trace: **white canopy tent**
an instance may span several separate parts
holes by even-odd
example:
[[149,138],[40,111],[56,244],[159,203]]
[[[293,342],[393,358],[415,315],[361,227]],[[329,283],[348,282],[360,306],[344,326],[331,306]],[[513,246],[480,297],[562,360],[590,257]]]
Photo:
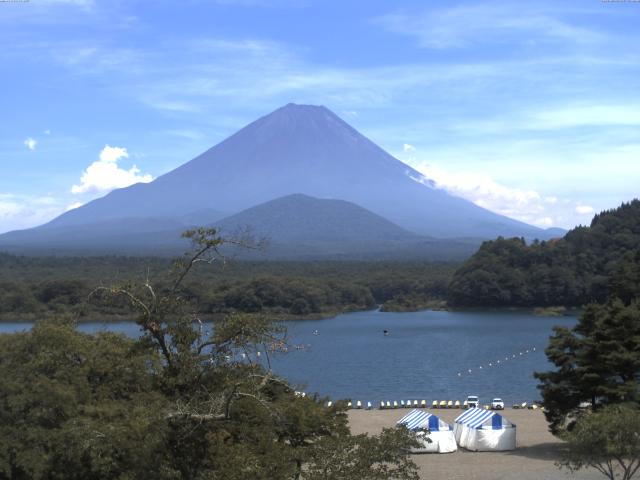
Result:
[[416,434],[422,446],[416,449],[412,449],[412,453],[448,453],[456,451],[457,447],[452,427],[448,424],[436,416],[428,412],[414,409],[397,422],[397,425],[405,425],[408,429],[416,431]]
[[455,439],[458,445],[469,450],[478,451],[496,451],[513,450],[517,447],[516,430],[516,426],[494,411],[485,410],[478,408],[474,408],[466,411],[455,419],[454,428],[454,433]]

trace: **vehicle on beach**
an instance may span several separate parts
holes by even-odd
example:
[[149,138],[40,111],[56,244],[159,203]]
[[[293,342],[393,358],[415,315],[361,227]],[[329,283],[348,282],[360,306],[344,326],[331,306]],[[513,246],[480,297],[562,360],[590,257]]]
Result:
[[479,397],[474,395],[469,395],[466,400],[468,408],[477,408],[479,405]]
[[504,408],[504,403],[502,399],[500,398],[494,398],[491,403],[491,409],[494,410],[503,410]]

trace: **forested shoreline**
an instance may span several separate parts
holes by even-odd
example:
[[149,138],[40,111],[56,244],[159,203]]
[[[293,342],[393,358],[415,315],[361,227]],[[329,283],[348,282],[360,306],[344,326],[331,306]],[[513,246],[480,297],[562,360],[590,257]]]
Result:
[[[378,306],[387,311],[409,311],[444,305],[448,284],[457,265],[444,263],[365,262],[248,262],[230,260],[223,264],[199,265],[184,286],[185,297],[202,316],[214,318],[233,311],[256,314],[266,314],[279,318],[317,318],[346,312],[372,309]],[[95,291],[101,287],[151,280],[164,288],[169,288],[163,281],[172,264],[164,258],[118,257],[26,257],[0,254],[0,321],[29,321],[52,315],[71,314],[77,321],[116,320],[132,318],[130,305],[120,299],[104,298]]]
[[[616,209],[596,215],[590,226],[574,228],[563,238],[545,242],[498,238],[484,243],[476,253],[463,264],[448,263],[387,261],[369,262],[361,261],[255,262],[226,259],[210,265],[199,265],[184,286],[184,297],[200,315],[212,318],[233,312],[269,315],[279,319],[298,318],[316,318],[379,307],[384,311],[413,311],[422,309],[465,308],[537,308],[544,312],[553,307],[578,308],[593,302],[603,302],[615,291],[625,300],[636,297],[640,291],[640,201],[635,200]],[[0,321],[29,321],[52,315],[69,314],[78,321],[131,319],[132,312],[129,304],[121,300],[106,299],[92,293],[101,287],[148,281],[156,282],[160,288],[169,288],[163,279],[172,267],[169,259],[152,257],[26,257],[0,253]]]
[[626,302],[640,293],[640,200],[634,200],[615,209],[595,215],[590,226],[580,226],[568,232],[563,238],[545,242],[535,241],[529,244],[522,239],[515,238],[509,239],[502,238],[484,243],[477,252],[456,271],[448,288],[447,298],[450,305],[460,307],[546,307],[555,306],[576,307],[594,302],[601,303],[607,300],[614,291]]

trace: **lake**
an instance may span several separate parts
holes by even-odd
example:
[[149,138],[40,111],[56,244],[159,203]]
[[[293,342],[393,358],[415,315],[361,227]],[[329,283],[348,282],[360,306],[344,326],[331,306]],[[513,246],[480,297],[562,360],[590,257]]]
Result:
[[[544,354],[553,325],[572,326],[578,321],[575,317],[538,317],[529,312],[515,311],[449,312],[429,311],[403,313],[368,311],[340,315],[329,319],[286,322],[292,343],[306,346],[302,350],[294,350],[271,359],[274,369],[306,392],[319,392],[335,399],[346,398],[371,402],[376,406],[383,400],[461,400],[472,394],[479,395],[484,403],[495,397],[501,397],[508,405],[539,399],[533,372],[551,368]],[[138,326],[131,322],[80,324],[79,331],[91,332],[106,329],[121,332],[133,337],[139,334]],[[0,332],[10,332],[30,328],[26,323],[2,323]],[[385,328],[390,334],[383,335]]]

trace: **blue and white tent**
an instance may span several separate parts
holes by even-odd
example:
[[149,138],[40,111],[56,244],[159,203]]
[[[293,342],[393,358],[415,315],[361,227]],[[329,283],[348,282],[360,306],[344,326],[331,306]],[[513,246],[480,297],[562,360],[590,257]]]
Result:
[[438,417],[428,412],[414,409],[398,421],[396,425],[405,425],[408,429],[416,431],[418,439],[422,446],[416,449],[412,449],[412,453],[449,453],[457,450],[457,447],[452,427]]
[[466,411],[456,418],[454,422],[454,433],[455,439],[459,446],[475,451],[494,451],[513,450],[517,447],[516,434],[516,426],[494,411],[473,408]]

